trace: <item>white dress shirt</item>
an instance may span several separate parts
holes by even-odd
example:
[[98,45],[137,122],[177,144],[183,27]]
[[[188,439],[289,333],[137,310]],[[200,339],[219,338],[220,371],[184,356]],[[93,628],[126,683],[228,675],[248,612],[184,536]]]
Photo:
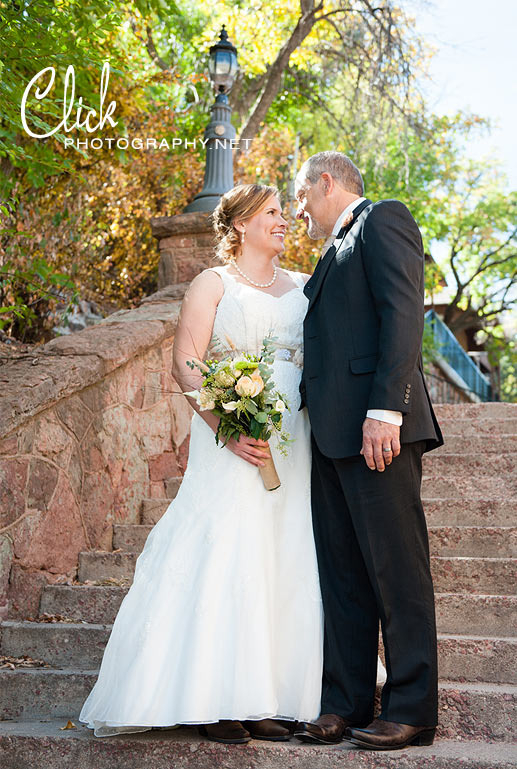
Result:
[[[377,409],[369,409],[366,416],[371,419],[375,419],[399,426],[401,426],[403,421],[402,412],[389,410]],[[341,213],[337,219],[330,238],[329,239],[329,245],[335,239],[341,228],[341,223],[347,215],[351,213],[359,204],[366,199],[363,197],[359,197],[347,206]]]

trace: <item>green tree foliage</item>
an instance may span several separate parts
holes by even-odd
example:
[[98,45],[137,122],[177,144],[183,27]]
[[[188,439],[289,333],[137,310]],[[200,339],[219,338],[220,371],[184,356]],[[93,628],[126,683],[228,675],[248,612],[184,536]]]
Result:
[[[20,336],[30,321],[32,339],[46,338],[53,324],[78,293],[106,309],[129,305],[155,286],[158,254],[149,229],[150,216],[178,213],[201,187],[204,155],[201,145],[160,150],[65,148],[66,137],[88,138],[85,130],[59,131],[46,140],[28,138],[20,122],[20,105],[26,85],[43,67],[55,66],[56,80],[47,100],[28,99],[28,123],[44,133],[62,121],[65,72],[71,63],[75,73],[74,116],[79,103],[99,111],[102,65],[109,60],[111,70],[107,101],[116,100],[116,127],[90,136],[149,136],[170,141],[179,136],[190,141],[201,137],[214,96],[206,75],[208,51],[224,23],[239,52],[240,74],[230,96],[234,122],[240,138],[253,138],[252,149],[236,158],[236,179],[278,184],[287,197],[297,164],[319,149],[338,149],[350,154],[364,173],[368,196],[374,199],[396,197],[407,203],[423,231],[426,251],[435,257],[427,275],[429,287],[445,276],[456,293],[445,319],[454,330],[476,322],[503,345],[498,318],[515,301],[515,195],[507,193],[502,180],[486,169],[468,167],[462,159],[462,146],[473,130],[484,124],[479,118],[461,114],[448,118],[430,115],[416,87],[430,54],[395,0],[240,0],[225,0],[207,7],[193,0],[0,0],[0,196],[4,202],[0,214],[0,305],[9,308],[0,319],[8,333]],[[286,204],[291,226],[285,257],[285,265],[311,271],[319,246],[308,239]],[[437,259],[447,245],[447,257]]]
[[[12,334],[34,340],[47,338],[50,329],[78,295],[98,301],[106,311],[118,305],[131,303],[152,287],[158,259],[148,222],[152,215],[177,212],[197,190],[203,174],[198,153],[161,150],[104,149],[88,151],[64,146],[67,136],[82,140],[106,134],[107,130],[95,132],[59,130],[49,138],[38,140],[27,135],[22,125],[20,108],[27,83],[45,67],[54,67],[57,78],[46,99],[28,99],[25,119],[34,133],[47,133],[63,122],[64,86],[68,65],[74,66],[75,95],[69,123],[73,124],[81,99],[84,116],[90,107],[99,115],[102,64],[108,60],[111,68],[106,106],[113,99],[116,103],[116,127],[109,130],[113,138],[150,135],[170,142],[184,128],[187,134],[200,133],[204,115],[188,111],[204,84],[193,83],[199,76],[184,76],[177,63],[182,35],[199,32],[199,16],[192,12],[186,21],[172,3],[150,2],[117,3],[112,0],[95,0],[86,4],[74,0],[21,2],[0,4],[0,36],[4,43],[0,61],[0,199],[0,299],[2,327]],[[160,43],[169,47],[168,64],[158,54],[148,24],[160,14],[166,19]],[[40,91],[50,83],[50,72],[40,82]],[[177,40],[171,30],[177,20]],[[72,101],[69,82],[68,102]]]
[[[47,174],[57,170],[72,170],[73,162],[59,155],[59,142],[63,142],[65,137],[61,130],[55,134],[56,141],[32,141],[22,130],[20,109],[25,89],[30,79],[42,69],[49,66],[59,68],[58,79],[61,85],[67,66],[73,62],[76,68],[76,88],[82,94],[85,105],[91,105],[98,90],[98,72],[102,65],[110,39],[123,20],[120,12],[110,0],[96,0],[92,3],[83,3],[76,0],[1,0],[0,5],[0,37],[2,44],[0,55],[0,148],[2,179],[0,193],[5,196],[16,180],[16,169],[24,169],[27,183],[41,187]],[[55,87],[50,98],[40,101],[34,99],[29,101],[26,109],[27,119],[37,132],[45,133],[62,120],[63,100]]]

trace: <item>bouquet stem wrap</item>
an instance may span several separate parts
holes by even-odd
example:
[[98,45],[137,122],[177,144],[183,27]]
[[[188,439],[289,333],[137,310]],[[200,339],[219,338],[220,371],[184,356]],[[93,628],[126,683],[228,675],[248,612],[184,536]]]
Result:
[[264,466],[259,466],[259,470],[266,490],[274,490],[280,487],[281,483],[277,473],[273,458],[268,456],[264,461],[265,462]]

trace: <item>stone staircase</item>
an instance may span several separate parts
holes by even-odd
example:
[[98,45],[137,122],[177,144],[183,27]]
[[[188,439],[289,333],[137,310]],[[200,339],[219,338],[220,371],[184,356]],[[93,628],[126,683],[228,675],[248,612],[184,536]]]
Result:
[[[517,691],[517,583],[515,570],[517,550],[517,404],[438,406],[436,410],[446,437],[446,446],[424,457],[423,499],[429,526],[439,634],[440,704],[439,737],[433,746],[383,754],[355,750],[347,743],[332,747],[303,745],[295,740],[282,744],[253,741],[247,746],[224,746],[201,740],[193,728],[162,730],[101,740],[77,722],[78,711],[93,685],[110,629],[133,573],[135,562],[150,530],[168,506],[170,500],[143,499],[140,525],[113,525],[113,551],[80,553],[77,585],[47,585],[41,598],[40,613],[67,618],[58,622],[6,621],[0,625],[0,654],[43,660],[49,667],[0,669],[0,766],[4,769],[27,769],[45,763],[47,769],[119,769],[141,769],[237,767],[287,767],[293,769],[328,769],[344,761],[351,767],[431,769],[507,769],[517,766],[515,735]],[[179,484],[176,479],[167,484],[172,498]],[[77,728],[63,730],[70,718]]]

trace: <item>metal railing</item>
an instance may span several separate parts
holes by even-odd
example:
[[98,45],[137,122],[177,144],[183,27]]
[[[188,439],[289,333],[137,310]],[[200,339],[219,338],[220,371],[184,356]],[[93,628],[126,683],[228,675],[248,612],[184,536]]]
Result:
[[492,401],[492,389],[490,381],[480,370],[461,346],[451,331],[432,308],[425,315],[425,324],[431,328],[438,355],[446,361],[463,381],[469,390],[476,395],[483,401]]

